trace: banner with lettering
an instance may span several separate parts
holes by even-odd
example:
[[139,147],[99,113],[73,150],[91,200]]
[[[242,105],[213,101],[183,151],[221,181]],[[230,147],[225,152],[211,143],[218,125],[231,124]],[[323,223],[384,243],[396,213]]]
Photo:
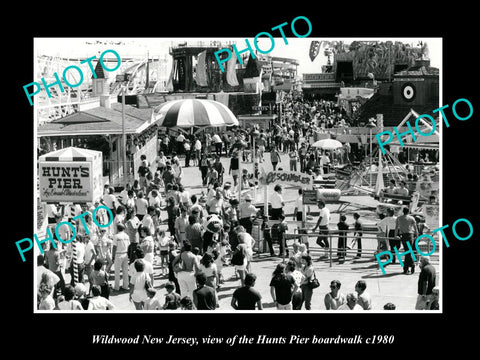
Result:
[[305,187],[313,185],[313,177],[309,175],[300,172],[286,171],[275,171],[265,172],[263,168],[259,179],[261,184],[267,185],[279,183],[280,184],[288,184],[296,186]]

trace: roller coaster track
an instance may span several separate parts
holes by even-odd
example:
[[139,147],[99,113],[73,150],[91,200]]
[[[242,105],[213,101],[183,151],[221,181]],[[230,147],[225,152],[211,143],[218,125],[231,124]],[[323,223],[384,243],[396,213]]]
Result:
[[[41,124],[60,118],[78,111],[80,105],[92,102],[98,99],[92,95],[92,77],[90,68],[88,63],[80,64],[85,58],[70,58],[57,56],[37,55],[36,72],[36,82],[41,83],[42,77],[48,85],[56,81],[54,73],[61,77],[65,68],[74,65],[81,69],[84,77],[83,82],[80,86],[73,88],[67,86],[62,78],[62,84],[65,91],[62,93],[58,86],[54,86],[49,89],[51,97],[49,97],[43,89],[37,96],[36,105],[38,123]],[[163,75],[160,68],[161,64],[159,59],[136,58],[132,57],[123,59],[119,70],[115,71],[112,75],[129,74],[130,76],[127,85],[127,94],[137,94],[154,91],[161,88],[162,74],[164,78],[167,70],[163,68]],[[114,76],[112,80],[108,81],[110,95],[114,96],[119,94],[123,83],[116,82]],[[76,71],[69,71],[67,74],[67,81],[72,84],[76,84],[80,82],[80,74]],[[146,84],[146,77],[147,61],[151,64],[157,62],[157,69],[149,69],[150,78],[157,79]],[[112,59],[105,58],[104,62],[113,61]],[[95,65],[95,61],[91,63]],[[152,73],[156,75],[152,77]]]

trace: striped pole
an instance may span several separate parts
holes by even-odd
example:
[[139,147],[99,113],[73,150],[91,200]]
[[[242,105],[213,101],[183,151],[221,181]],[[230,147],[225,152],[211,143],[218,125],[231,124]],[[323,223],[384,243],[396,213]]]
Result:
[[[73,277],[74,285],[78,283],[79,282],[78,271],[77,257],[76,240],[77,242],[76,237],[72,242],[72,251],[73,271]],[[70,221],[74,227],[76,227],[76,223],[74,219],[75,215],[75,204],[70,205]]]

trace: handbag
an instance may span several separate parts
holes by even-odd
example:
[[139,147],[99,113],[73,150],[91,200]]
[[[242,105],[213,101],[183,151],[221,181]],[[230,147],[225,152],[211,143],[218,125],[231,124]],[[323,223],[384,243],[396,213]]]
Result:
[[309,279],[308,284],[308,285],[312,290],[319,287],[320,285],[319,281],[316,277],[315,272],[313,274],[313,279]]

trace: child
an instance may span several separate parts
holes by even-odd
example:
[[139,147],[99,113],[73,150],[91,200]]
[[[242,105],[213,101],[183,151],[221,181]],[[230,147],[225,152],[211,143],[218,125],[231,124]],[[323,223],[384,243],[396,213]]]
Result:
[[159,230],[157,240],[158,238],[158,245],[160,256],[162,275],[166,275],[167,273],[168,256],[169,246],[170,240],[171,242],[171,237],[167,236],[166,235],[164,230]]
[[263,215],[261,229],[263,232],[263,236],[269,247],[270,254],[272,257],[276,255],[275,254],[272,242],[271,231],[270,227],[268,223],[268,217]]
[[180,301],[181,309],[184,310],[193,310],[193,303],[192,299],[188,296],[184,296]]
[[175,310],[181,307],[180,302],[181,298],[179,294],[175,292],[174,293],[175,286],[172,282],[168,282],[165,286],[166,291],[167,289],[167,294],[165,294],[165,302],[163,306],[163,310]]
[[280,221],[282,221],[278,225],[278,236],[280,244],[280,256],[284,256],[288,258],[289,256],[289,250],[286,242],[286,238],[285,235],[288,229],[288,225],[283,214],[282,213],[279,217]]
[[107,274],[102,268],[104,264],[104,260],[99,259],[95,261],[94,265],[94,269],[91,276],[92,282],[92,286],[98,285],[100,287],[101,291],[100,296],[105,297],[103,298],[109,299],[110,289],[108,281],[108,276]]
[[217,265],[218,277],[218,284],[222,284],[224,279],[223,278],[222,270],[224,264],[227,264],[227,257],[231,252],[230,244],[229,244],[228,240],[223,239],[220,244],[217,251],[218,255],[216,259],[215,260],[215,264]]
[[99,249],[98,254],[99,259],[103,260],[106,266],[106,270],[107,274],[109,274],[113,265],[112,250],[113,242],[109,235],[106,231],[106,229],[100,229],[100,235],[99,239],[98,244]]
[[216,274],[216,285],[217,291],[220,287],[221,275],[221,271],[223,267],[223,262],[221,259],[219,251],[221,245],[219,244],[218,243],[218,247],[212,251],[212,254],[213,262],[217,269]]
[[151,287],[146,290],[148,298],[145,302],[144,310],[160,310],[161,306],[158,298],[155,297],[157,291],[153,288]]
[[352,248],[356,242],[357,245],[357,253],[356,258],[360,258],[361,257],[362,249],[362,221],[360,220],[360,216],[358,213],[354,213],[353,216],[355,220],[354,224],[355,234],[354,232],[355,238],[353,242],[352,242],[351,246]]
[[299,269],[302,267],[302,257],[306,255],[308,255],[308,253],[306,245],[302,243],[298,243],[294,254],[293,259],[295,262],[296,268]]
[[230,226],[227,222],[223,226],[223,228],[219,234],[219,243],[221,243],[225,241],[226,241],[228,245],[229,241],[229,238]]
[[345,260],[346,252],[346,244],[347,240],[346,236],[347,232],[345,231],[349,229],[348,223],[347,225],[346,220],[347,219],[345,215],[341,215],[340,217],[340,221],[337,223],[337,227],[339,231],[338,242],[338,250],[337,255],[339,259],[339,261],[343,261]]

